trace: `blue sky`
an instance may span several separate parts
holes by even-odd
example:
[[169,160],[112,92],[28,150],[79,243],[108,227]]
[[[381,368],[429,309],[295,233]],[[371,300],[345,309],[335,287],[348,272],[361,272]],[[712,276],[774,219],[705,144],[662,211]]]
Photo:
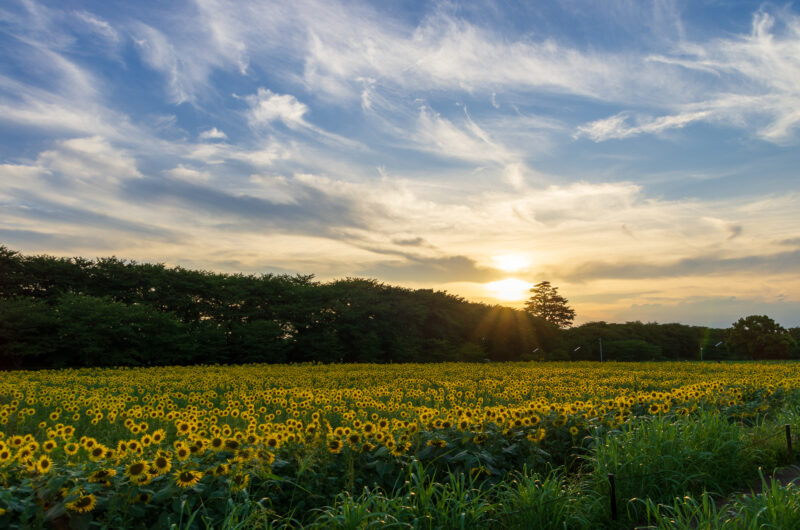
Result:
[[92,257],[108,255],[227,272],[314,273],[320,280],[359,275],[410,287],[443,289],[473,300],[519,305],[529,284],[548,279],[572,302],[580,320],[681,322],[725,327],[743,315],[768,314],[786,326],[800,326],[800,137],[800,10],[793,5],[736,1],[388,2],[44,2],[9,0],[0,7],[0,244],[28,253]]

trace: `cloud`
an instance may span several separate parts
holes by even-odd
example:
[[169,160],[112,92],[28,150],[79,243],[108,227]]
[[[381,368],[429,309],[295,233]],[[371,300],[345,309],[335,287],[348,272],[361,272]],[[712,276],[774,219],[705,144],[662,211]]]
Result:
[[424,106],[420,108],[416,130],[412,138],[417,148],[434,153],[447,158],[455,158],[472,162],[488,162],[501,164],[515,160],[514,156],[502,146],[493,141],[485,131],[480,127],[465,113],[464,127],[458,127],[454,123],[428,108]]
[[123,150],[112,147],[108,140],[99,136],[76,138],[59,142],[57,149],[42,152],[39,156],[38,164],[56,172],[69,176],[72,181],[85,181],[89,180],[115,182],[128,178],[137,178],[142,176],[137,167],[134,159]]
[[227,139],[227,135],[223,132],[214,127],[214,128],[204,131],[199,134],[198,138],[202,140],[208,140]]
[[495,269],[479,267],[475,261],[465,256],[425,257],[415,256],[406,254],[404,259],[377,263],[359,271],[358,274],[369,276],[375,276],[390,281],[413,282],[423,278],[427,281],[447,283],[452,282],[478,282],[482,283],[501,279],[506,277],[505,273]]
[[136,30],[136,37],[134,41],[140,50],[143,60],[154,69],[164,73],[167,78],[168,93],[172,102],[178,104],[195,101],[195,83],[206,79],[206,68],[199,64],[185,62],[169,40],[162,32],[146,24],[138,23]]
[[254,127],[268,125],[278,120],[291,129],[310,126],[303,118],[308,111],[308,107],[296,99],[293,95],[285,94],[281,95],[264,88],[259,88],[256,94],[244,97],[250,106],[250,111],[248,115],[248,122]]
[[325,190],[303,182],[295,182],[293,188],[293,203],[275,202],[245,194],[233,195],[212,187],[186,181],[166,178],[145,178],[126,182],[124,192],[131,199],[190,211],[195,215],[212,216],[214,224],[223,225],[229,230],[278,230],[288,233],[310,233],[336,237],[337,227],[364,227],[365,223],[359,205],[353,199],[336,195]]
[[3,244],[23,246],[28,249],[37,248],[42,248],[50,252],[73,252],[79,249],[100,249],[108,251],[114,251],[115,243],[113,239],[104,240],[95,236],[87,236],[66,234],[61,231],[56,233],[19,229],[11,229],[0,227],[0,240]]
[[738,273],[749,273],[763,275],[790,273],[800,268],[800,251],[790,251],[770,254],[726,258],[710,255],[694,257],[663,263],[651,263],[643,261],[598,262],[594,261],[586,262],[563,272],[560,277],[572,281],[585,281],[606,278],[631,279],[641,279],[694,276],[732,275]]
[[[14,203],[5,205],[1,219],[5,218],[9,222],[18,223],[23,220],[35,225],[50,224],[54,230],[63,231],[65,226],[79,227],[84,230],[91,229],[101,232],[114,231],[137,235],[152,241],[161,241],[178,242],[183,239],[179,231],[138,221],[133,221],[107,214],[93,211],[87,208],[60,203],[43,197],[38,194],[21,190],[13,191]],[[82,247],[92,237],[82,236]],[[34,240],[40,243],[44,241],[42,236],[36,236]]]
[[403,246],[422,246],[427,244],[423,237],[416,237],[407,239],[401,238],[391,240],[393,244]]
[[703,111],[689,112],[656,118],[638,117],[638,124],[634,126],[628,124],[629,113],[622,113],[584,125],[578,127],[578,131],[573,137],[587,136],[595,142],[599,142],[611,139],[621,139],[642,134],[656,134],[671,129],[680,129],[692,123],[706,119],[713,113],[708,110]]
[[113,44],[117,44],[122,40],[117,30],[112,27],[110,23],[94,14],[84,10],[73,13],[77,18],[87,25],[90,30]]
[[657,134],[669,129],[678,129],[695,122],[703,121],[749,129],[757,120],[756,135],[766,141],[782,144],[795,141],[794,133],[800,123],[800,65],[796,59],[800,51],[800,17],[783,10],[777,18],[762,9],[753,15],[751,34],[718,39],[703,43],[682,42],[675,55],[651,55],[646,58],[647,62],[666,66],[673,70],[676,76],[694,79],[708,86],[707,94],[693,93],[690,97],[676,98],[666,104],[676,109],[677,113],[656,117],[636,114],[635,124],[627,123],[633,115],[628,111],[579,126],[574,137],[585,136],[597,142],[612,139],[620,139],[643,134]]

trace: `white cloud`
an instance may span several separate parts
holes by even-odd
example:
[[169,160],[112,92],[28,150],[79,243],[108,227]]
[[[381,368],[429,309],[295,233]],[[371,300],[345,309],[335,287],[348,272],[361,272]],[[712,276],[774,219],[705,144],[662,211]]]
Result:
[[214,128],[201,132],[198,139],[205,140],[227,139],[227,135],[223,132],[214,127]]
[[573,137],[587,136],[595,142],[599,142],[611,139],[621,139],[645,133],[656,134],[671,129],[680,129],[694,122],[708,119],[713,113],[710,109],[692,112],[686,112],[675,115],[662,116],[657,118],[639,117],[637,125],[628,125],[629,113],[622,113],[578,127],[578,132]]
[[95,135],[94,137],[76,138],[59,142],[57,149],[42,152],[37,159],[37,165],[69,177],[73,181],[118,182],[127,178],[138,178],[142,176],[137,167],[135,160],[123,150],[114,147],[104,138]]
[[426,106],[420,108],[415,132],[412,138],[418,149],[432,152],[444,157],[453,158],[474,162],[487,162],[503,164],[514,161],[515,157],[506,148],[492,140],[487,133],[466,114],[463,129]]
[[308,107],[297,100],[295,96],[287,94],[277,94],[268,89],[259,88],[256,94],[246,96],[245,99],[251,107],[248,116],[248,122],[254,127],[268,125],[278,120],[288,127],[294,129],[302,127],[309,127],[303,116],[308,112]]
[[776,25],[776,18],[768,12],[760,11],[753,16],[751,34],[715,40],[707,43],[683,43],[677,56],[654,55],[647,58],[648,62],[680,68],[675,75],[698,74],[706,76],[711,75],[716,81],[706,95],[692,102],[689,98],[675,99],[671,105],[678,112],[657,118],[639,117],[637,125],[628,125],[629,111],[580,126],[575,136],[586,136],[596,141],[628,137],[644,133],[658,133],[668,129],[680,128],[695,121],[707,121],[745,128],[752,128],[760,139],[780,144],[794,142],[796,130],[800,124],[800,60],[800,17],[784,11],[780,13],[780,25]]
[[120,43],[121,38],[118,32],[105,20],[87,11],[75,11],[75,16],[86,24],[91,31],[99,35],[113,44]]
[[135,42],[141,51],[144,61],[153,68],[166,74],[169,94],[172,102],[176,104],[193,101],[195,97],[194,83],[198,81],[204,81],[208,68],[196,68],[200,65],[187,64],[165,35],[158,30],[140,22],[137,26]]
[[207,171],[201,171],[179,164],[178,166],[172,169],[165,171],[165,173],[175,178],[192,182],[208,182],[211,178],[211,174]]

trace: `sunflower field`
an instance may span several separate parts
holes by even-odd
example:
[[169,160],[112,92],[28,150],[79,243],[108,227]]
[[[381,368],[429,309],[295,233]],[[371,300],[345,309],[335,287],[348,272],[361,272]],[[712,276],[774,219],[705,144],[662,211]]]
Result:
[[[250,365],[24,371],[2,372],[0,394],[0,527],[48,527],[69,528],[110,527],[216,527],[243,503],[256,508],[261,522],[290,521],[286,526],[309,524],[345,494],[400,491],[420,468],[427,476],[456,477],[493,488],[521,470],[561,469],[579,474],[598,440],[634,422],[659,418],[683,422],[710,412],[731,425],[756,425],[798,395],[800,374],[795,363],[586,363]],[[416,527],[438,527],[424,522]]]

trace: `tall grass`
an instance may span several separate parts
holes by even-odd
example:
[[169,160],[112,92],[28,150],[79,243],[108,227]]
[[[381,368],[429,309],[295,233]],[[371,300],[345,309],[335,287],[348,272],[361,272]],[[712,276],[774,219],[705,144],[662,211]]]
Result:
[[800,528],[800,488],[794,482],[784,486],[774,479],[768,480],[762,475],[762,491],[758,494],[739,494],[729,503],[718,508],[712,496],[705,492],[697,498],[689,496],[674,499],[670,504],[657,504],[651,498],[640,501],[646,512],[649,528],[661,530],[680,530],[709,529],[730,530],[793,529]]
[[706,411],[695,418],[659,417],[633,422],[602,438],[595,449],[592,459],[593,468],[592,479],[596,491],[609,492],[608,474],[614,474],[621,511],[631,520],[636,521],[643,517],[642,504],[635,500],[641,498],[648,499],[657,504],[668,503],[674,498],[707,492],[719,495],[742,487],[757,475],[757,469],[769,456],[763,449],[747,443],[742,428],[718,414]]

